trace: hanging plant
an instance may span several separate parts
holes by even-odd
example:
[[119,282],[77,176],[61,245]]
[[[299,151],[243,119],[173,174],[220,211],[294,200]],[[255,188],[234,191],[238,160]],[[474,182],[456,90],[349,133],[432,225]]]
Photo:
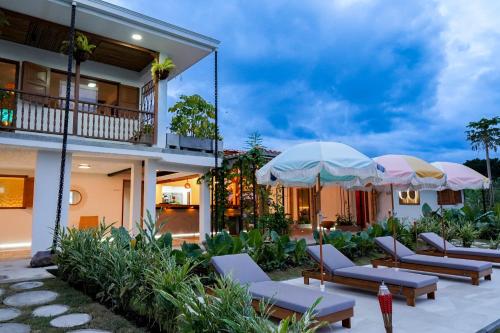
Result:
[[170,71],[176,67],[172,60],[170,58],[166,58],[163,62],[160,63],[157,59],[154,60],[151,67],[151,71],[152,79],[156,82],[159,80],[163,80],[167,79],[170,73]]
[[[96,47],[96,45],[89,43],[87,36],[80,32],[76,32],[75,38],[74,40],[73,55],[76,61],[79,63],[83,62],[89,59],[93,52]],[[63,54],[68,54],[69,41],[63,41],[60,50]]]

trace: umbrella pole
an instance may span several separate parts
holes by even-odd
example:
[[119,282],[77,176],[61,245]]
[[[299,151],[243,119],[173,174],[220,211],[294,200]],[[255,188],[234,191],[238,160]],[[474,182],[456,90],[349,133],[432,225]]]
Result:
[[442,204],[440,204],[441,216],[441,224],[442,234],[443,242],[444,256],[447,257],[446,240],[445,233],[444,216],[444,212]]
[[394,195],[393,184],[390,185],[391,191],[391,214],[393,230],[392,229],[393,235],[393,240],[394,260],[396,268],[398,266],[397,257],[397,252],[396,233],[396,228],[394,216]]
[[317,195],[318,201],[318,205],[320,209],[318,215],[319,234],[320,250],[320,287],[321,291],[324,291],[324,285],[323,264],[323,246],[322,223],[321,202],[321,189],[320,174],[318,174],[317,179],[318,190]]

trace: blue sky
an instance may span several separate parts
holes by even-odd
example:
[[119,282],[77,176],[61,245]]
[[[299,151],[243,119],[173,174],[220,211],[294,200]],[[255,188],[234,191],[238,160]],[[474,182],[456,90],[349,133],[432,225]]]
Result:
[[[370,156],[392,153],[412,154],[431,161],[440,160],[458,161],[483,156],[482,152],[471,152],[464,133],[466,124],[471,121],[500,114],[500,23],[496,15],[500,12],[500,1],[467,1],[459,0],[437,1],[363,0],[256,1],[197,0],[113,0],[112,2],[220,40],[219,64],[221,129],[227,148],[242,148],[249,133],[257,131],[263,135],[265,146],[276,149],[283,149],[296,143],[312,140],[334,140],[349,144]],[[171,82],[169,92],[173,102],[180,94],[198,93],[213,102],[213,59],[211,55]]]

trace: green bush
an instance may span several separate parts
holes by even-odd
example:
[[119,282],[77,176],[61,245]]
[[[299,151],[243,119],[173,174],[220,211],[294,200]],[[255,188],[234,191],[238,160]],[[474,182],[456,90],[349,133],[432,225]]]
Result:
[[457,227],[457,235],[460,240],[461,240],[463,248],[464,247],[471,247],[471,244],[472,246],[474,240],[478,237],[479,233],[476,229],[472,222],[466,222],[462,225]]
[[263,230],[268,232],[273,231],[277,232],[280,235],[288,235],[290,226],[293,222],[292,220],[286,217],[285,211],[283,206],[275,204],[273,204],[273,208],[274,212],[273,213],[265,214],[259,217],[258,222],[259,227]]
[[[180,250],[172,249],[172,238],[170,234],[158,235],[159,228],[149,215],[136,237],[132,238],[125,229],[106,226],[104,222],[95,229],[84,230],[68,229],[60,234],[56,259],[61,278],[92,296],[115,311],[129,316],[160,332],[286,332],[314,332],[321,324],[315,321],[311,311],[300,319],[294,317],[283,320],[278,327],[268,320],[267,305],[262,305],[262,314],[255,312],[247,289],[226,279],[218,278],[210,293],[206,293],[207,286],[202,283],[213,280],[204,275],[196,276],[207,271],[198,269],[207,263],[211,256],[231,253],[248,252],[262,264],[271,258],[279,258],[280,265],[284,262],[290,264],[300,262],[305,256],[305,240],[293,241],[274,232],[265,237],[257,230],[233,238],[225,232],[207,240],[207,251],[203,252],[197,244],[184,244]],[[196,315],[192,313],[193,309],[199,311]]]

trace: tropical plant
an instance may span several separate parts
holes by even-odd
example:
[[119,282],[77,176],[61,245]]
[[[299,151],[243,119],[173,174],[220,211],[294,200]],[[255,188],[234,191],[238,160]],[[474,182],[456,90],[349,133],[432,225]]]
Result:
[[[493,181],[491,169],[490,152],[491,151],[497,152],[497,148],[500,144],[500,117],[497,116],[490,119],[484,118],[476,122],[470,122],[467,126],[468,130],[466,131],[467,139],[471,144],[472,150],[477,150],[484,149],[485,151],[488,180]],[[493,188],[490,184],[489,195],[490,193],[490,207],[493,207],[494,199]]]
[[286,217],[284,206],[278,204],[272,203],[271,205],[272,211],[271,213],[265,214],[259,217],[258,223],[259,227],[266,231],[274,231],[281,235],[286,235],[289,233],[290,225],[294,222],[290,219]]
[[179,331],[183,332],[202,333],[230,332],[239,333],[313,333],[326,324],[314,320],[314,310],[321,299],[317,300],[299,320],[295,315],[282,320],[276,327],[269,319],[270,311],[270,304],[261,301],[258,314],[252,306],[252,298],[248,291],[247,287],[234,282],[228,277],[218,277],[215,284],[208,289],[196,277],[191,285],[181,284],[179,291],[175,294],[159,290],[160,295],[169,302],[176,305],[180,312],[178,319]]
[[354,222],[356,222],[349,213],[344,215],[338,214],[336,216],[335,224],[341,226],[351,226],[357,224]]
[[151,74],[153,81],[158,82],[156,81],[167,79],[170,72],[170,71],[176,67],[172,60],[173,59],[166,57],[163,62],[159,62],[159,60],[158,59],[154,59],[151,65]]
[[216,135],[216,130],[214,121],[215,117],[215,110],[214,106],[206,101],[198,94],[188,96],[186,95],[181,95],[178,102],[168,109],[168,112],[173,114],[170,126],[170,130],[174,133],[183,136],[190,136],[198,138],[210,139],[214,139],[217,137],[221,140],[220,135]]
[[471,246],[476,238],[478,237],[479,233],[471,222],[466,222],[461,225],[457,227],[456,234],[458,238],[459,238],[461,242],[463,247],[471,247]]
[[[80,32],[76,32],[74,40],[73,49],[73,54],[74,58],[77,63],[83,62],[88,59],[95,49],[97,45],[90,44],[86,35]],[[70,45],[69,41],[63,41],[61,45],[60,51],[63,53],[68,54]]]

